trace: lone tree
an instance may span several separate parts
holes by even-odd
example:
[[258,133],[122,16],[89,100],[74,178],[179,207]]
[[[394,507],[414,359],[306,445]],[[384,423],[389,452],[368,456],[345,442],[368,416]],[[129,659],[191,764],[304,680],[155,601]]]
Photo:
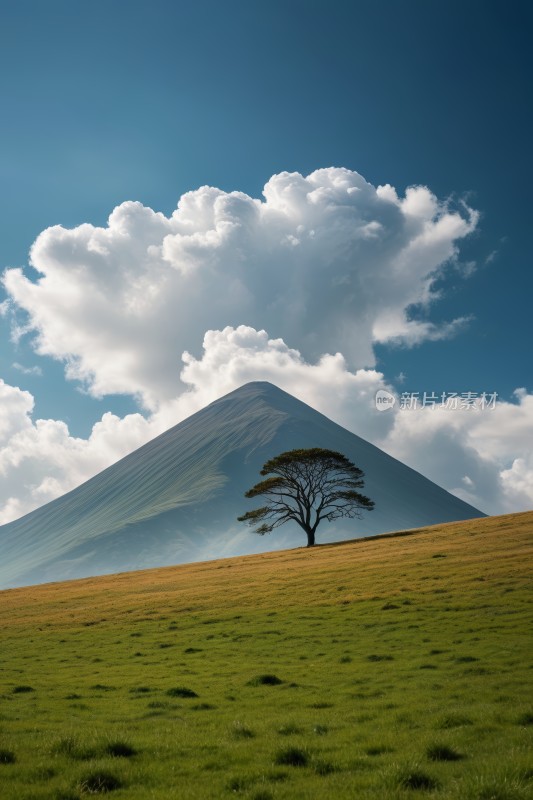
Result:
[[343,517],[353,518],[362,516],[362,510],[372,511],[375,503],[357,490],[364,487],[364,472],[340,453],[320,448],[288,450],[266,462],[260,472],[261,476],[271,476],[258,483],[245,493],[246,498],[265,497],[265,505],[238,517],[238,521],[246,522],[252,526],[261,523],[254,531],[262,536],[292,519],[307,533],[308,547],[314,546],[316,529],[322,520],[333,520]]

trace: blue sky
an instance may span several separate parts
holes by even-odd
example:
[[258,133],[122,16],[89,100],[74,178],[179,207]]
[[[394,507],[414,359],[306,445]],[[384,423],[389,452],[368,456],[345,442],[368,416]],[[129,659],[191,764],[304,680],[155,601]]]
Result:
[[[372,185],[392,184],[401,196],[409,186],[425,186],[460,212],[463,202],[480,213],[474,230],[457,241],[458,256],[438,274],[440,295],[422,315],[437,325],[458,318],[469,318],[455,335],[434,341],[426,337],[414,347],[375,341],[375,363],[350,362],[350,368],[377,368],[392,388],[419,391],[490,391],[513,403],[516,388],[533,389],[531,362],[531,299],[533,287],[529,238],[531,170],[531,8],[528,2],[385,0],[381,2],[301,0],[168,2],[23,0],[17,3],[0,2],[0,87],[2,107],[0,162],[0,268],[22,267],[30,282],[40,277],[28,264],[28,249],[48,226],[103,226],[114,207],[130,199],[170,216],[182,194],[206,185],[259,197],[267,180],[284,171],[307,175],[321,168],[342,167],[359,173]],[[13,342],[14,307],[0,319],[0,376],[9,385],[31,393],[36,406],[32,417],[67,421],[71,436],[86,437],[106,410],[121,417],[140,409],[134,390],[116,393],[109,387],[98,400],[86,382],[64,379],[64,359],[35,353],[35,332]],[[269,326],[268,335],[284,338],[288,347],[303,348],[300,342]],[[169,339],[179,372],[183,346]],[[199,359],[203,350],[201,338],[185,347]],[[227,324],[255,325],[254,318],[232,319]],[[15,315],[20,325],[27,319],[20,305]],[[335,352],[334,340],[324,352]]]

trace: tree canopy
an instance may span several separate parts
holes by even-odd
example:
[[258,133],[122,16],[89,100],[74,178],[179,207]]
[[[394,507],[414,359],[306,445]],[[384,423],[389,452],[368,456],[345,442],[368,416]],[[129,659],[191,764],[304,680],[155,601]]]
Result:
[[322,520],[330,521],[343,517],[353,518],[362,516],[363,511],[372,511],[375,503],[357,490],[364,488],[364,473],[344,455],[335,451],[319,448],[289,450],[267,461],[261,470],[259,475],[268,476],[245,493],[246,498],[265,497],[265,505],[245,513],[237,520],[258,526],[254,531],[262,536],[289,521],[294,521],[306,532],[309,546],[315,545],[315,531]]

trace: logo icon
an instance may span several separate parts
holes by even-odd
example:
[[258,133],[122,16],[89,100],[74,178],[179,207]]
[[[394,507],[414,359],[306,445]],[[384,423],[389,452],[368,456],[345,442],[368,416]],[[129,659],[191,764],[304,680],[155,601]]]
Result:
[[383,389],[381,389],[376,392],[375,399],[375,403],[377,411],[386,411],[392,409],[396,402],[396,397],[391,393]]

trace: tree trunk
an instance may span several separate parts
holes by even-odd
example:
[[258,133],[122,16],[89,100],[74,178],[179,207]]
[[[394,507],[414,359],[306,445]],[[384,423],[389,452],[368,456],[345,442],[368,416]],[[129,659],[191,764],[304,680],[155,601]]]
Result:
[[315,532],[310,528],[308,529],[306,529],[306,530],[308,541],[307,547],[311,547],[315,545]]

